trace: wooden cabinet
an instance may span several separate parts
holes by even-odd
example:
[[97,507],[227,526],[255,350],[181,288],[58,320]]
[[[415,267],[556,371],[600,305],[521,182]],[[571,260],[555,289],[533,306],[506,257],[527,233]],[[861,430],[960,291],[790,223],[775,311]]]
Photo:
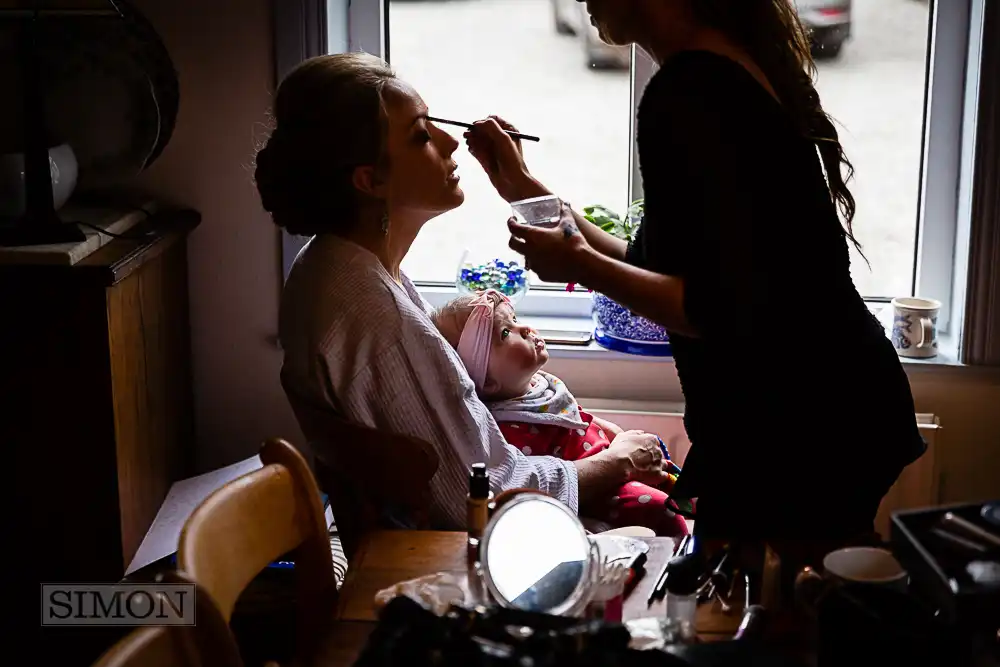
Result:
[[129,231],[129,238],[112,241],[72,266],[0,264],[0,367],[3,379],[1,442],[7,457],[6,471],[14,486],[14,540],[5,540],[7,548],[22,560],[21,577],[30,572],[35,601],[41,582],[114,582],[121,578],[173,481],[188,476],[193,455],[193,431],[186,237],[200,219],[194,211],[159,212]]

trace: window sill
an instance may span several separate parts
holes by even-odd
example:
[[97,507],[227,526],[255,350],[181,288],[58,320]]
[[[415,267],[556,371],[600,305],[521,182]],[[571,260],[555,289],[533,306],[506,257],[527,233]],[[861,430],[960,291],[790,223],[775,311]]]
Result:
[[901,361],[909,371],[911,367],[915,369],[924,368],[946,367],[953,368],[964,368],[968,367],[959,360],[957,342],[953,336],[947,335],[939,336],[939,352],[937,356],[931,358],[921,359],[916,358],[900,357]]
[[[602,347],[592,340],[588,345],[575,345],[555,344],[549,345],[550,357],[558,359],[590,359],[596,362],[620,360],[627,361],[639,361],[657,363],[673,363],[673,357],[646,357],[626,354],[609,350]],[[906,366],[912,366],[916,368],[941,367],[967,367],[959,359],[957,345],[954,336],[942,335],[939,339],[939,352],[937,356],[925,359],[900,357],[900,361]],[[550,318],[532,317],[527,319],[535,328],[577,332],[593,330],[593,322],[587,318]]]
[[[551,359],[587,359],[597,362],[626,361],[639,361],[655,363],[673,363],[673,357],[656,357],[632,355],[610,350],[603,347],[592,340],[586,345],[578,345],[554,343],[547,345]],[[592,332],[594,327],[592,319],[588,317],[555,317],[525,316],[524,320],[536,329],[572,332]]]
[[[517,305],[518,314],[523,317],[574,319],[589,321],[591,308],[591,293],[584,291],[568,292],[555,289],[539,289],[530,290]],[[433,308],[438,309],[458,295],[458,289],[452,285],[417,285],[417,289]]]
[[[587,345],[549,344],[550,360],[546,369],[565,380],[580,399],[586,398],[588,402],[614,400],[631,404],[635,402],[680,403],[684,399],[674,367],[674,357],[650,357],[626,354],[605,349],[592,340]],[[589,315],[590,295],[584,292],[571,295],[555,291],[536,291],[528,294],[517,307],[522,319],[537,329],[573,332],[593,332],[593,322]],[[941,336],[939,356],[929,359],[900,358],[908,374],[938,373],[948,371],[968,372],[976,368],[964,365],[959,361],[956,342],[952,336]],[[433,307],[438,308],[456,295],[456,288],[444,286],[422,286],[418,289]],[[569,308],[561,307],[542,315],[535,309],[558,303],[570,304]],[[871,303],[872,310],[885,323],[881,316],[886,310],[886,304]],[[536,297],[531,309],[523,307],[530,297]]]
[[[553,290],[538,290],[528,293],[517,309],[521,317],[536,329],[572,332],[593,332],[593,322],[589,314],[590,294],[586,292],[566,293]],[[592,340],[587,345],[549,344],[550,357],[554,359],[569,359],[590,360],[596,362],[625,361],[640,361],[648,363],[673,363],[673,357],[647,357],[627,354],[605,349]],[[927,359],[900,357],[903,365],[918,367],[965,367],[959,360],[957,342],[952,336],[944,335],[939,338],[939,354],[935,357]],[[418,286],[419,291],[435,309],[457,296],[457,289],[451,286]],[[870,303],[870,308],[889,330],[883,314],[889,306],[883,303]],[[541,315],[542,311],[552,315]]]
[[[647,357],[627,354],[609,350],[592,341],[586,345],[552,344],[548,346],[551,359],[589,359],[595,362],[622,361],[641,361],[645,363],[673,363],[673,357]],[[939,353],[936,357],[924,359],[900,357],[900,361],[906,366],[912,365],[916,368],[941,367],[966,367],[959,360],[954,337],[945,335],[939,338]],[[546,318],[530,317],[529,321],[534,328],[576,332],[593,330],[593,324],[588,318]]]

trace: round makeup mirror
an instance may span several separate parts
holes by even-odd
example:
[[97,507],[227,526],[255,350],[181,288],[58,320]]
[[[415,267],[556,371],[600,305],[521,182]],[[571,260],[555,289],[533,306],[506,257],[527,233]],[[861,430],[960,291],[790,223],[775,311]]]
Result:
[[480,562],[486,586],[495,601],[505,607],[558,615],[574,611],[582,602],[588,590],[594,566],[592,545],[579,519],[568,507],[551,497],[536,493],[525,493],[514,497],[495,511],[483,535],[480,552]]

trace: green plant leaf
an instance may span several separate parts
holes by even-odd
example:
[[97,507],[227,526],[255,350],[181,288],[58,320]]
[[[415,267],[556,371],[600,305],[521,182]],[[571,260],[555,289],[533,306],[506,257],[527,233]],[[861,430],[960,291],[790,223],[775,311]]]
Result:
[[633,241],[644,213],[644,199],[640,198],[632,202],[627,209],[624,218],[605,206],[598,204],[584,207],[585,218],[606,232],[627,242]]
[[590,207],[593,213],[600,216],[605,216],[617,220],[621,217],[615,212],[603,206],[599,205],[594,205],[596,206]]

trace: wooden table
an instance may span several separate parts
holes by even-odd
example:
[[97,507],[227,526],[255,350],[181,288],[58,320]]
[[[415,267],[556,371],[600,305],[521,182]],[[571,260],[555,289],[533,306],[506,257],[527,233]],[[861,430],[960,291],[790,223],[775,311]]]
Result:
[[[383,531],[370,534],[362,543],[351,564],[341,590],[335,626],[323,656],[323,667],[348,666],[353,664],[377,621],[373,600],[377,592],[398,582],[438,572],[465,573],[466,532],[410,531]],[[623,615],[625,620],[665,615],[664,601],[660,601],[647,608],[646,601],[660,569],[672,551],[673,541],[669,538],[651,538],[644,576],[625,600]],[[740,617],[738,609],[730,615],[722,613],[717,602],[700,605],[696,619],[696,627],[700,638],[708,641],[731,638],[739,625]]]

